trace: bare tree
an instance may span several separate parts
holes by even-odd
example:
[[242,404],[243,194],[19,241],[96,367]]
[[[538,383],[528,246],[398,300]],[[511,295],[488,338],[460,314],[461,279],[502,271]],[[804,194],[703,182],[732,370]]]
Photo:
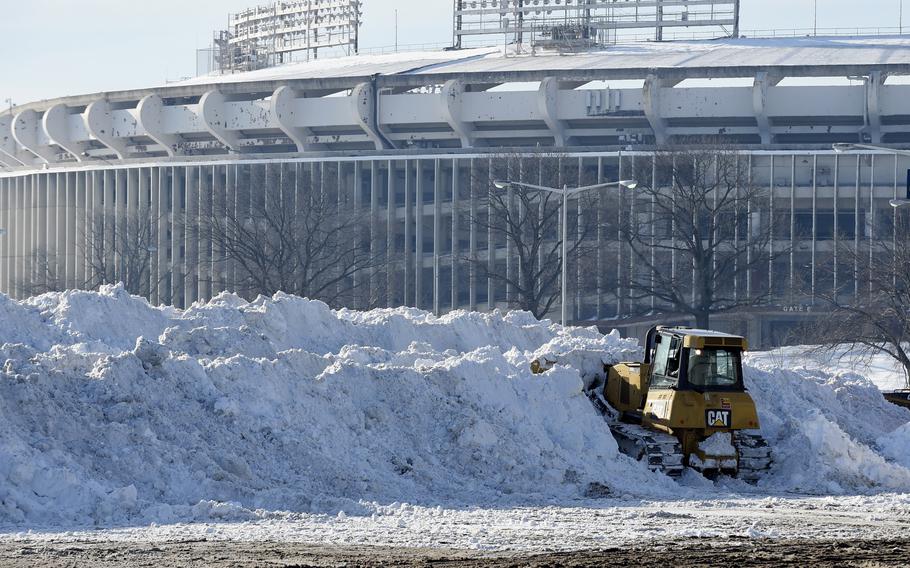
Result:
[[[505,189],[496,188],[494,180],[520,181],[548,187],[563,188],[565,175],[562,168],[573,164],[560,154],[541,154],[534,156],[505,155],[492,157],[493,171],[480,170],[474,182],[476,187],[487,188],[472,221],[477,231],[491,239],[494,245],[467,260],[475,267],[479,277],[492,280],[508,291],[507,298],[510,307],[531,312],[538,320],[548,314],[560,297],[560,277],[562,269],[560,218],[561,197],[556,194],[515,185]],[[585,240],[595,228],[591,215],[579,223],[574,212],[570,217],[568,249],[570,259],[583,253],[584,248],[592,246]],[[497,245],[504,245],[513,262],[508,264],[496,255]],[[572,207],[581,199],[589,209],[594,198],[588,194],[572,198]],[[494,253],[492,257],[488,254],[491,247]]]
[[57,256],[46,248],[42,247],[34,250],[26,262],[27,274],[20,276],[15,283],[18,294],[22,297],[34,296],[50,292],[64,291],[66,287],[63,277],[58,268]]
[[157,237],[158,220],[135,212],[117,213],[113,211],[96,215],[88,227],[84,236],[80,239],[81,249],[80,254],[86,255],[86,281],[78,285],[83,288],[92,289],[105,284],[121,283],[128,292],[134,295],[149,297],[151,291],[158,283],[152,281],[152,265],[158,254]]
[[731,150],[715,146],[701,149],[673,148],[656,153],[654,161],[641,159],[636,165],[637,188],[634,214],[625,222],[622,233],[631,252],[635,267],[627,276],[632,300],[654,299],[657,307],[692,316],[698,327],[709,328],[712,314],[765,303],[771,292],[771,282],[766,286],[745,286],[750,274],[760,267],[767,267],[773,256],[785,253],[781,249],[771,253],[770,244],[773,233],[770,227],[762,227],[757,216],[749,212],[760,208],[762,200],[767,204],[767,192],[751,185],[747,161]]
[[250,184],[249,193],[242,195],[243,206],[225,208],[202,220],[202,225],[211,235],[214,250],[220,253],[218,261],[233,266],[237,288],[250,294],[272,295],[279,291],[324,301],[331,305],[348,304],[359,291],[369,284],[368,272],[380,264],[379,253],[372,252],[364,237],[363,227],[368,224],[368,216],[353,209],[344,193],[340,201],[336,192],[299,185],[291,180],[270,183],[265,179],[261,183]]
[[[44,247],[36,249],[29,257],[28,272],[17,284],[21,295],[31,296],[49,292],[62,291],[72,286],[81,289],[94,289],[103,284],[122,283],[125,289],[132,294],[148,297],[151,289],[157,283],[151,281],[153,259],[157,254],[157,220],[135,213],[119,213],[113,211],[96,214],[87,227],[83,229],[73,255],[68,258],[66,254]],[[77,263],[77,257],[85,262],[84,280],[76,281],[71,277],[68,283],[64,273],[64,263]]]
[[910,216],[900,211],[892,237],[870,239],[869,246],[856,247],[852,239],[840,239],[837,246],[839,264],[855,267],[854,278],[842,281],[835,290],[815,294],[829,307],[829,314],[811,327],[809,337],[820,344],[823,350],[833,353],[857,355],[868,360],[875,355],[884,354],[898,363],[904,371],[906,386],[910,388],[910,295]]

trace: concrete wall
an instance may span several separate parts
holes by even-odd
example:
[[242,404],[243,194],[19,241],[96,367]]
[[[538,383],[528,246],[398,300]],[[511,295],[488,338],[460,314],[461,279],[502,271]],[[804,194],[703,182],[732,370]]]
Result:
[[[87,165],[44,171],[0,174],[0,226],[8,231],[0,240],[0,291],[18,298],[45,289],[86,287],[103,281],[127,280],[153,302],[183,307],[226,290],[248,293],[205,229],[204,216],[232,207],[241,209],[269,183],[281,183],[299,192],[335,192],[345,211],[370,219],[355,237],[367,248],[385,254],[382,264],[354,277],[365,281],[362,292],[349,299],[351,307],[410,305],[440,313],[456,308],[485,310],[509,306],[514,291],[492,280],[482,279],[468,257],[491,259],[507,270],[516,271],[517,259],[506,243],[494,242],[469,219],[483,209],[482,197],[488,191],[490,166],[522,175],[528,161],[541,159],[533,153],[510,166],[494,154],[442,154],[434,155],[320,159],[292,158],[221,161],[170,159],[124,167]],[[755,204],[756,231],[765,231],[777,214],[793,221],[776,230],[773,246],[792,251],[764,267],[749,280],[757,286],[773,285],[772,312],[785,316],[813,308],[814,295],[844,285],[828,278],[829,268],[861,287],[862,278],[834,254],[836,238],[846,238],[873,252],[872,238],[887,238],[895,212],[887,202],[903,191],[910,159],[872,153],[841,155],[830,152],[745,152],[741,156],[751,164],[752,184],[768,188],[769,200]],[[633,267],[632,255],[615,232],[616,221],[634,213],[632,200],[608,189],[594,211],[583,211],[575,200],[569,204],[572,215],[596,215],[598,228],[590,237],[597,253],[591,258],[570,260],[570,318],[594,321],[628,317],[664,308],[656,299],[634,300],[625,286],[624,274]],[[651,153],[590,152],[562,156],[559,174],[569,186],[626,178],[636,165],[653,160]],[[124,237],[136,240],[147,254],[147,267],[139,271],[127,265],[115,243]],[[107,260],[108,275],[95,274],[98,256]],[[797,281],[811,282],[808,293]],[[835,218],[841,223],[840,232],[834,231]],[[757,314],[759,322],[774,315]],[[682,266],[678,277],[688,278]]]

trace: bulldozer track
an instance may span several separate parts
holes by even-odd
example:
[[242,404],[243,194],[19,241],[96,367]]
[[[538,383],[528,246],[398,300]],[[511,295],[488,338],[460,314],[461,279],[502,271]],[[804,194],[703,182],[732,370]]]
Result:
[[600,413],[609,427],[620,448],[623,452],[641,461],[646,461],[651,471],[658,471],[672,477],[679,477],[685,469],[682,448],[677,439],[671,435],[655,431],[638,425],[621,422],[617,413],[612,409],[596,389],[589,392],[589,397],[595,407]]
[[739,466],[738,477],[750,483],[756,483],[770,468],[773,462],[770,447],[762,436],[744,431],[735,431],[734,436],[734,443],[739,455]]

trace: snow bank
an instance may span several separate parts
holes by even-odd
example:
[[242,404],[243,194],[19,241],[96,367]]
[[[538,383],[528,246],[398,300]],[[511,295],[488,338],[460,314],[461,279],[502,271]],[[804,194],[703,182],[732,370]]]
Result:
[[763,487],[799,492],[841,494],[855,492],[887,491],[910,492],[910,469],[906,459],[898,460],[900,439],[907,448],[907,436],[902,437],[900,428],[910,421],[910,412],[887,402],[873,383],[860,375],[849,372],[828,373],[822,370],[795,367],[786,370],[766,363],[754,363],[745,368],[747,386],[757,405],[763,433],[772,448],[775,462],[771,475],[761,481]]
[[[591,329],[563,328],[521,313],[454,313],[441,317],[408,308],[362,312],[330,309],[322,303],[284,295],[248,302],[227,293],[185,311],[153,307],[116,286],[96,292],[66,292],[19,302],[0,296],[0,496],[0,527],[267,518],[277,512],[368,514],[397,503],[451,507],[563,503],[607,493],[669,499],[690,491],[620,454],[605,424],[582,393],[585,378],[606,363],[639,356],[637,343]],[[750,367],[746,374],[776,459],[775,469],[760,489],[822,493],[910,491],[906,444],[910,413],[884,402],[874,386],[855,375]],[[532,375],[529,362],[543,357],[562,362],[544,374]]]
[[419,310],[333,311],[321,303],[284,295],[248,303],[228,293],[185,311],[155,308],[115,286],[97,293],[73,292],[46,295],[21,304],[0,297],[0,309],[10,323],[0,333],[0,357],[4,362],[0,392],[0,524],[148,522],[255,517],[274,511],[362,513],[366,502],[474,505],[504,501],[537,503],[582,498],[592,488],[628,492],[639,485],[628,480],[650,477],[657,491],[672,484],[618,453],[616,444],[583,394],[580,373],[563,366],[539,376],[530,374],[529,363],[541,348],[555,354],[581,349],[607,359],[636,349],[635,343],[583,329],[568,329],[537,321],[524,313],[486,314],[458,312],[438,318]]

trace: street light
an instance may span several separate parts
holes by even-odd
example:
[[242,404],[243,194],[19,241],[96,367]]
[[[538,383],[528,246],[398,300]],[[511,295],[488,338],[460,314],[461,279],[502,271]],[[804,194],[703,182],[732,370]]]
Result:
[[568,197],[588,191],[613,187],[624,187],[628,189],[635,189],[638,184],[635,180],[623,180],[616,182],[604,183],[570,189],[565,184],[562,189],[534,185],[520,182],[497,180],[492,183],[497,189],[507,189],[511,187],[519,187],[530,190],[554,193],[562,196],[561,212],[562,226],[562,253],[561,258],[562,264],[561,287],[561,318],[563,327],[567,322],[567,272],[568,250]]
[[[897,156],[910,156],[910,150],[904,150],[894,149],[882,146],[866,144],[840,143],[835,143],[832,147],[836,153],[844,153],[856,150],[869,150],[885,152]],[[900,199],[894,199],[890,200],[890,205],[895,208],[901,208],[910,206],[910,171],[908,171],[907,188],[906,198]]]

